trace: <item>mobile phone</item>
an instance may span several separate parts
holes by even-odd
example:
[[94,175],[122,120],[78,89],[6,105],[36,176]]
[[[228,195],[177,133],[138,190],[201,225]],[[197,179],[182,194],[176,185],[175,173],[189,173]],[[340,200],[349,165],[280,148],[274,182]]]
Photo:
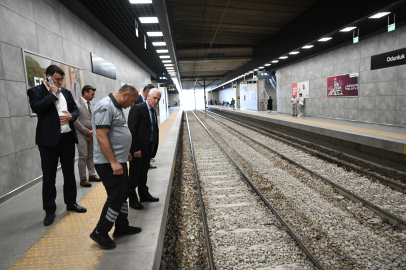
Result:
[[46,79],[48,83],[48,85],[54,85],[54,83],[51,77],[49,76],[50,77],[46,77]]

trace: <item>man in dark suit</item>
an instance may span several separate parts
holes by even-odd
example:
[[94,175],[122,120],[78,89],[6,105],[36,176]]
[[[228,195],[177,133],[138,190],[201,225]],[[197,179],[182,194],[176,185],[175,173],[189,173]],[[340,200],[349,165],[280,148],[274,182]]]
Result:
[[[159,198],[153,197],[149,192],[147,185],[147,177],[150,160],[151,158],[155,157],[158,148],[159,138],[159,132],[155,110],[161,98],[161,92],[156,87],[150,90],[145,103],[134,105],[129,112],[128,124],[132,137],[132,142],[130,152],[133,156],[133,158],[130,162],[129,177],[129,203],[130,207],[139,210],[143,209],[141,202],[154,202],[159,201]],[[138,186],[138,194],[140,198],[140,202],[138,200],[138,196],[135,190]]]
[[32,88],[27,91],[31,108],[37,114],[38,118],[36,133],[36,142],[40,152],[43,175],[43,186],[42,190],[43,208],[46,213],[44,221],[45,226],[51,225],[54,221],[56,208],[55,197],[56,199],[56,190],[55,183],[58,161],[59,157],[61,163],[64,180],[63,192],[64,194],[64,201],[67,206],[67,210],[82,213],[87,211],[86,208],[79,206],[76,201],[77,191],[74,169],[75,145],[78,141],[76,131],[74,124],[78,116],[78,110],[76,104],[70,91],[62,87],[65,73],[61,68],[55,65],[50,65],[46,70],[46,74],[47,80],[42,84]]
[[141,91],[141,92],[136,102],[134,103],[136,104],[140,104],[146,102],[147,98],[148,95],[150,90],[154,88],[156,88],[151,84],[147,84]]

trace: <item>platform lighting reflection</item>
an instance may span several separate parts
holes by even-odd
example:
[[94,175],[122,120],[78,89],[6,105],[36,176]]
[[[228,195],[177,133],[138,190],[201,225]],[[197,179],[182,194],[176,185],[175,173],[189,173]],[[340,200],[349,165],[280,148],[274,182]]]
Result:
[[332,39],[332,37],[325,37],[318,40],[320,42],[324,42]]
[[159,57],[163,59],[166,58],[170,58],[170,56],[168,55],[162,55]]
[[160,50],[157,50],[157,53],[168,53],[168,50],[164,49]]
[[158,23],[158,18],[156,17],[139,17],[140,22],[143,23]]
[[152,0],[129,0],[131,4],[148,4],[152,3]]
[[341,30],[339,31],[341,32],[348,32],[352,30],[358,28],[356,27],[347,27]]
[[272,65],[268,63],[266,64],[264,65],[266,66],[270,66]]
[[301,52],[297,51],[293,51],[288,54],[292,55],[298,54]]
[[273,60],[272,63],[278,63],[280,61],[278,60]]
[[147,32],[147,35],[151,37],[156,37],[163,36],[163,33],[161,32]]
[[152,42],[153,46],[166,46],[166,43],[164,42]]
[[380,12],[368,18],[371,19],[377,19],[385,16],[391,13],[392,12]]
[[283,56],[279,57],[279,59],[287,59],[289,57],[287,56]]
[[164,60],[161,62],[166,63],[171,63],[173,61],[169,60]]
[[309,49],[315,46],[313,45],[306,45],[301,48],[303,49]]

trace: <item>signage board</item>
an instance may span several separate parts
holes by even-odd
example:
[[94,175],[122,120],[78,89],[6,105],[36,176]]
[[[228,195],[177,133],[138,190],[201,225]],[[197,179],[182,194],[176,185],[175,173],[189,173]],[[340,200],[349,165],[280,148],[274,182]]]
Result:
[[168,85],[171,81],[170,76],[167,74],[163,73],[161,74],[157,74],[156,77],[157,83],[168,83]]
[[294,95],[297,97],[298,97],[300,93],[301,93],[304,98],[309,98],[309,81],[305,81],[303,82],[293,83],[292,86],[292,95]]
[[391,25],[388,25],[388,32],[394,31],[395,29],[395,23]]
[[258,71],[258,79],[267,79],[271,77],[272,76],[272,72],[270,71]]
[[358,97],[359,87],[359,73],[351,73],[353,74],[348,74],[329,77],[327,79],[327,97]]
[[381,54],[372,56],[371,59],[371,70],[374,70],[384,68],[406,64],[406,48],[405,48],[397,50]]
[[115,65],[92,53],[91,52],[92,72],[112,79],[116,79],[116,69]]
[[354,36],[353,41],[354,44],[359,42],[359,37],[355,37]]

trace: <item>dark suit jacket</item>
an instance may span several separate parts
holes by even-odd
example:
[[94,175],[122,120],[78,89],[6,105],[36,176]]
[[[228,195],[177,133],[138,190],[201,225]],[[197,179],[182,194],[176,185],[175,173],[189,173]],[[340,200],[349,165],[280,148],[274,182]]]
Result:
[[[32,110],[37,114],[38,118],[36,133],[36,145],[55,146],[59,141],[61,132],[61,128],[59,116],[54,102],[59,99],[53,94],[48,91],[44,84],[28,89],[27,93]],[[70,91],[61,87],[61,91],[65,98],[67,103],[67,107],[73,118],[69,123],[70,128],[74,136],[76,144],[78,143],[76,131],[74,123],[78,117],[78,109]]]
[[135,103],[136,104],[140,104],[144,103],[143,98],[141,93],[140,92],[139,97]]
[[[143,103],[139,104],[133,106],[130,110],[128,120],[128,126],[132,135],[132,142],[130,152],[132,154],[137,151],[141,150],[141,154],[147,151],[151,151],[150,147],[151,131],[152,133],[151,125],[151,121],[149,113],[147,103]],[[155,157],[158,147],[159,141],[156,146],[155,144],[152,153],[152,157]],[[159,140],[159,129],[157,125],[158,137]],[[156,121],[157,124],[157,118]]]

